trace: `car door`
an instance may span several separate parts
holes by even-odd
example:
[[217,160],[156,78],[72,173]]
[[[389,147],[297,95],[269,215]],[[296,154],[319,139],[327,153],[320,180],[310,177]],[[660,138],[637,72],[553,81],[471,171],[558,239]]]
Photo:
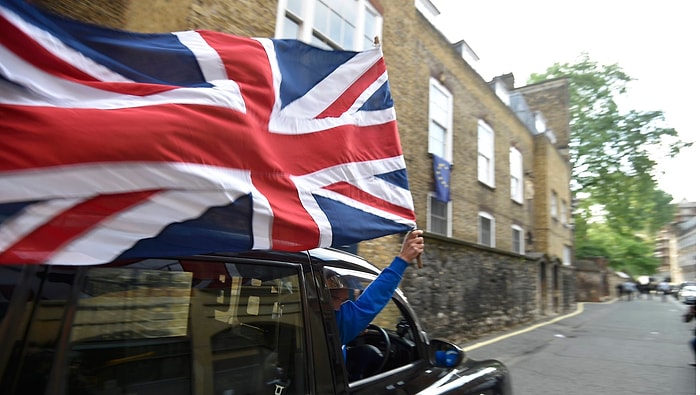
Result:
[[399,293],[395,293],[394,297],[372,322],[368,330],[356,338],[353,343],[368,343],[376,345],[387,359],[385,365],[379,370],[362,379],[350,382],[351,394],[398,394],[415,393],[426,387],[436,380],[434,376],[438,374],[439,369],[435,369],[429,364],[425,339],[408,305]]
[[[400,292],[396,291],[391,299],[375,317],[367,328],[345,347],[344,368],[345,378],[348,382],[348,388],[351,393],[364,394],[385,394],[401,393],[407,385],[417,378],[424,376],[423,372],[429,367],[426,349],[426,339],[422,335],[414,314]],[[376,278],[376,274],[369,271],[340,265],[336,266],[327,265],[323,268],[326,279],[331,272],[344,287],[348,287],[348,295],[358,297],[369,284]],[[329,338],[334,339],[339,337],[337,326],[334,327],[335,334]],[[339,350],[341,346],[337,341],[331,345]],[[415,383],[410,385],[415,388]]]
[[309,329],[306,325],[308,313],[303,261],[259,256],[255,258],[225,257],[197,257],[177,259],[149,259],[86,267],[22,266],[2,268],[0,275],[3,293],[0,327],[4,346],[0,351],[0,377],[4,394],[101,394],[124,393],[155,394],[308,394],[314,389],[312,348],[308,340]]

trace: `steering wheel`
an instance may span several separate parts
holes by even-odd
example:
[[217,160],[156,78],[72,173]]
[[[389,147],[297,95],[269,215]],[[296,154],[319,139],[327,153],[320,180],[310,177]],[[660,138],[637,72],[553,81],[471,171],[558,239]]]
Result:
[[383,339],[386,345],[384,349],[382,349],[378,346],[375,346],[382,352],[383,356],[381,363],[368,375],[374,375],[382,371],[388,362],[390,354],[391,344],[390,338],[388,334],[384,329],[377,325],[373,324],[369,324],[367,328],[369,330],[373,330],[379,333]]

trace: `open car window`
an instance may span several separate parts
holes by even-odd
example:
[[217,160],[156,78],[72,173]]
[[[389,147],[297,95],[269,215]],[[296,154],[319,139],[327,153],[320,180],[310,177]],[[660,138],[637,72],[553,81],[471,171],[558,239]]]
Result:
[[[373,320],[366,330],[347,345],[346,352],[346,368],[351,382],[365,379],[402,366],[410,364],[420,359],[416,342],[417,336],[417,329],[410,318],[403,312],[401,300],[395,295]],[[377,276],[366,273],[348,269],[334,268],[329,269],[341,277],[337,281],[347,287],[355,290],[357,298]]]

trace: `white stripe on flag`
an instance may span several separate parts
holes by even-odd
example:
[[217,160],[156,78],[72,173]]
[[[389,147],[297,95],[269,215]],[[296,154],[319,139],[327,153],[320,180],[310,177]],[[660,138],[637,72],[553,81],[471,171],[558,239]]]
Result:
[[220,80],[225,80],[229,79],[222,61],[217,51],[213,48],[202,38],[200,34],[194,31],[172,32],[181,43],[190,49],[197,59],[200,68],[206,81],[210,82]]
[[123,162],[119,163],[96,163],[64,166],[23,171],[11,172],[0,177],[0,203],[49,199],[53,197],[69,198],[80,197],[91,197],[102,194],[115,194],[160,189],[196,190],[205,191],[223,190],[235,193],[248,194],[254,189],[249,171],[244,170],[185,163]]
[[288,105],[283,111],[300,118],[313,119],[337,100],[341,96],[377,62],[382,56],[381,50],[376,49],[358,53],[347,62],[341,65],[328,76],[322,80],[308,92]]
[[[98,80],[102,81],[119,82],[132,82],[131,80],[97,63],[68,46],[48,32],[28,23],[18,15],[6,8],[0,6],[0,14],[10,21],[15,26],[29,36],[50,53],[76,68]],[[4,63],[4,53],[0,58],[0,63]],[[23,72],[25,70],[19,69],[15,69]]]
[[229,203],[233,197],[217,192],[208,193],[204,192],[193,193],[186,191],[166,191],[152,196],[147,200],[140,204],[101,221],[97,229],[86,233],[62,248],[58,253],[50,257],[47,264],[88,265],[109,262],[131,247],[140,240],[156,236],[165,227],[173,223],[189,220],[198,217],[211,207],[224,205]]

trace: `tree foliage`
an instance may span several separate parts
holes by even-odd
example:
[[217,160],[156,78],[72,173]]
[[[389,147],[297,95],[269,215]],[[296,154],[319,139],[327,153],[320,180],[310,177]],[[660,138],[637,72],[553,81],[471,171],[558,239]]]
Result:
[[[658,156],[675,156],[683,147],[691,145],[681,141],[675,129],[668,126],[661,111],[637,111],[621,112],[618,102],[626,96],[628,84],[634,80],[617,65],[602,65],[592,61],[585,52],[575,63],[556,63],[541,74],[531,74],[529,84],[564,76],[568,79],[570,96],[570,151],[572,167],[572,193],[579,201],[575,230],[577,257],[604,250],[609,254],[617,255],[623,250],[628,257],[624,266],[632,261],[644,268],[651,263],[639,254],[653,253],[645,239],[654,234],[673,217],[672,197],[659,189],[654,175]],[[590,223],[605,223],[608,238],[605,243],[596,234],[602,230]]]
[[653,240],[644,237],[624,235],[613,230],[604,223],[589,224],[587,237],[577,246],[577,252],[580,257],[587,257],[602,256],[607,258],[611,267],[618,271],[622,271],[634,276],[654,274],[660,260],[653,256],[654,250]]

